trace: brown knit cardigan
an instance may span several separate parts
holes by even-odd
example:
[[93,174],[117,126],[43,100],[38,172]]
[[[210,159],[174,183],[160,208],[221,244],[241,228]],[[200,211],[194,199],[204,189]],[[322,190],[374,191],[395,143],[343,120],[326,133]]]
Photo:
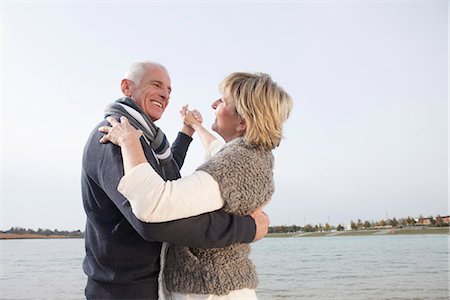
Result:
[[[249,258],[250,244],[235,244],[226,248],[203,249],[192,248],[170,245],[167,252],[164,273],[165,282],[169,291],[184,293],[225,295],[234,290],[246,288],[255,289],[258,283],[257,275],[253,264]],[[211,175],[218,183],[222,197],[225,202],[224,210],[231,213],[241,215],[249,215],[257,208],[269,200],[274,191],[273,172],[274,159],[271,151],[265,151],[248,145],[242,137],[230,142],[207,162],[197,168]]]

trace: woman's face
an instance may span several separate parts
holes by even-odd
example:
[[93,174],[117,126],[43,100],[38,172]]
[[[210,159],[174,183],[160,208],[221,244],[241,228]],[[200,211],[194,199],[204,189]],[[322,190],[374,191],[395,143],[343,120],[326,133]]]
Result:
[[213,131],[217,132],[227,142],[233,139],[244,135],[245,130],[246,129],[242,130],[242,126],[243,120],[237,112],[234,103],[223,96],[223,97],[217,100],[212,103],[212,108],[215,110],[216,118],[214,122],[211,127]]

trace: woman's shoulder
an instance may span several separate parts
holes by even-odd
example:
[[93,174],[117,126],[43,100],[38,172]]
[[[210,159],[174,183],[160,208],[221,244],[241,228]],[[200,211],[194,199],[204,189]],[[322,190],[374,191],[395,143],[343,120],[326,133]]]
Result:
[[226,155],[230,157],[236,157],[243,161],[251,163],[251,161],[255,162],[256,161],[266,162],[267,161],[273,161],[273,155],[272,151],[263,149],[257,146],[251,145],[243,138],[237,138],[232,143],[230,142],[227,148]]
[[237,172],[237,170],[244,170],[248,172],[252,170],[257,170],[266,172],[270,172],[273,168],[274,162],[273,156],[271,151],[265,151],[250,145],[242,138],[238,138],[226,144],[218,153],[211,157],[212,158],[197,169],[200,170],[208,170],[217,169],[217,171],[223,172],[228,174],[232,172]]

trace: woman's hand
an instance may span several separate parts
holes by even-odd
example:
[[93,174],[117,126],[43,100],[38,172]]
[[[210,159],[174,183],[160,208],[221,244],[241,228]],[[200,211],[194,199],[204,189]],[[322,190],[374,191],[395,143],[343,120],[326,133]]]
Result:
[[200,112],[196,110],[189,111],[188,109],[188,105],[184,105],[180,110],[180,114],[182,118],[183,122],[183,127],[182,131],[190,136],[192,136],[195,131],[198,127],[196,126],[201,126],[203,120],[202,116]]
[[137,130],[131,125],[126,117],[122,116],[119,122],[111,116],[106,118],[111,125],[112,126],[102,126],[97,129],[105,134],[99,141],[102,143],[106,143],[110,142],[121,147],[122,147],[128,142],[134,142],[132,143],[138,142],[143,133],[141,130]]
[[105,134],[99,141],[102,143],[106,143],[110,142],[121,147],[121,152],[123,160],[125,174],[126,174],[135,167],[140,164],[147,162],[142,146],[139,139],[142,135],[142,131],[136,129],[131,125],[126,117],[122,116],[120,122],[112,117],[106,117],[111,126],[102,126],[97,129]]
[[[203,121],[200,113],[197,112],[199,111],[188,111],[184,117],[183,118],[184,123],[188,125],[195,129],[198,127],[196,126],[201,126]],[[200,115],[198,118],[197,115],[200,114]],[[199,114],[196,114],[197,113]]]
[[182,117],[184,124],[191,127],[195,129],[195,126],[199,126],[202,125],[203,119],[201,113],[197,110],[188,111],[188,105],[184,105],[180,111],[180,114]]

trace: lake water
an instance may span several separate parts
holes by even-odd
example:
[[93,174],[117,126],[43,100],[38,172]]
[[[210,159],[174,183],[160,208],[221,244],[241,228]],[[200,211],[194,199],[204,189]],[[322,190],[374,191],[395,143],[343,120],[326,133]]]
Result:
[[[257,267],[260,283],[257,292],[259,299],[359,299],[449,299],[449,235],[405,235],[403,236],[380,236],[293,238],[267,238],[252,245],[252,258]],[[43,240],[1,240],[1,284],[0,299],[84,299],[83,292],[86,279],[81,267],[84,251],[84,239],[45,239]]]

